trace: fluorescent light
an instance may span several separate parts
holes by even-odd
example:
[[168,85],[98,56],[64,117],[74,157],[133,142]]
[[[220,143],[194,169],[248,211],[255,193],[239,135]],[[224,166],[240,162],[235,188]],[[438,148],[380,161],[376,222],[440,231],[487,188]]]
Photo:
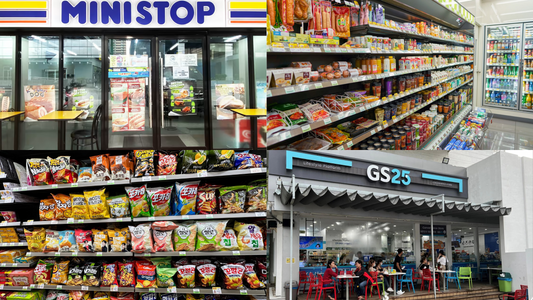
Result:
[[69,50],[66,50],[67,53],[77,56],[78,55],[74,52]]
[[505,13],[501,14],[501,16],[506,15],[518,14],[525,13],[529,13],[533,12],[533,10],[529,10],[525,11],[521,11],[517,12]]
[[179,43],[180,42],[176,43],[168,50],[170,51],[176,48],[179,44]]
[[241,36],[242,38],[242,35],[239,35],[231,37],[227,38],[223,38],[225,39],[225,42],[231,42],[236,40],[240,38]]

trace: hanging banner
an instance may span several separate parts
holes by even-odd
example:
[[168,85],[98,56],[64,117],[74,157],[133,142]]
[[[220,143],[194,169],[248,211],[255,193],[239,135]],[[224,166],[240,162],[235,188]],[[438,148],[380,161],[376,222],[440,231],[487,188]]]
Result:
[[145,96],[146,98],[145,84],[146,80],[143,78],[112,78],[110,81],[112,116],[112,132],[127,131],[145,131]]
[[[446,225],[434,225],[433,228],[433,235],[436,236],[446,236]],[[431,235],[431,225],[421,224],[420,225],[420,234],[423,235]]]

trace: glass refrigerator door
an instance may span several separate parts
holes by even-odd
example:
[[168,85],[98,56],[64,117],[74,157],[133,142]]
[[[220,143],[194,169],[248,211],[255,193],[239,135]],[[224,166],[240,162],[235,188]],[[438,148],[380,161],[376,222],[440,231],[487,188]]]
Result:
[[533,93],[533,23],[526,23],[524,31],[524,49],[522,54],[524,59],[522,83],[521,82],[522,90],[522,95],[520,105],[520,110],[533,111],[532,105]]
[[515,25],[509,25],[487,26],[486,31],[485,59],[484,100],[485,105],[503,108],[517,109],[517,103],[520,99],[520,92],[519,87],[522,29],[522,25],[517,24]]

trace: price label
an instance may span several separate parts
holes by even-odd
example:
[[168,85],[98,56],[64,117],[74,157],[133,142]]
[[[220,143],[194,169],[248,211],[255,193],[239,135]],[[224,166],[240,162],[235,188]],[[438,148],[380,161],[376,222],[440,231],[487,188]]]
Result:
[[14,263],[13,262],[12,267],[17,267],[18,265],[18,263]]
[[309,125],[304,125],[306,126],[302,126],[302,132],[305,133],[311,130],[311,126]]
[[4,284],[0,284],[0,290],[3,290],[4,288]]
[[118,218],[117,217],[116,222],[123,222],[123,218]]
[[338,119],[342,119],[346,117],[347,115],[347,113],[346,112],[342,112],[338,114],[337,117]]
[[330,48],[326,48],[325,47],[324,52],[329,53],[331,52],[331,49]]
[[248,295],[248,291],[246,290],[240,290],[240,295]]
[[213,294],[221,294],[222,292],[221,293],[221,288],[219,287],[213,287],[212,290]]
[[0,264],[1,267],[5,267],[8,265],[5,263],[1,263],[3,264]]
[[145,253],[144,256],[147,257],[151,257],[151,253]]
[[178,254],[180,256],[186,256],[186,252],[182,251],[179,251]]
[[200,289],[193,289],[193,294],[200,294]]
[[322,88],[323,87],[322,83],[316,83],[314,84],[316,89]]
[[309,90],[309,86],[307,85],[301,85],[300,87],[300,91],[308,91]]
[[[335,52],[337,53],[341,52],[341,49],[339,48],[334,48]],[[338,3],[340,3],[340,0],[338,0]]]
[[53,184],[52,187],[54,189],[58,188],[58,184]]
[[84,219],[80,219],[76,222],[79,224],[83,224],[84,223]]
[[102,252],[96,252],[96,256],[103,256]]
[[206,170],[202,170],[202,171],[197,173],[198,177],[207,177],[207,172]]
[[155,288],[149,288],[148,291],[151,292],[155,292]]
[[327,125],[331,123],[331,118],[327,118],[323,120],[325,125]]
[[322,49],[320,48],[313,48],[313,52],[321,53],[322,51]]
[[268,89],[267,92],[267,97],[272,97],[272,93],[270,89]]
[[353,142],[352,141],[348,141],[350,142],[347,142],[346,147],[350,148],[351,147],[353,146]]
[[386,120],[385,120],[382,122],[384,126],[388,124]]
[[2,221],[0,224],[0,226],[7,226],[8,224],[8,222],[6,221]]
[[191,218],[188,216],[182,216],[182,219],[184,220],[188,220]]
[[354,115],[356,112],[353,110],[349,110],[348,112],[347,110],[347,115],[350,116]]
[[255,215],[257,217],[265,217],[267,216],[266,212],[256,212]]
[[78,252],[76,251],[74,252],[72,252],[72,257],[77,257],[78,256]]
[[63,288],[63,286],[61,285],[57,285],[56,288],[58,290],[62,290]]
[[115,183],[115,181],[113,180],[109,180],[111,181],[107,181],[107,185],[114,185]]
[[143,176],[142,179],[143,182],[147,181],[151,181],[152,180],[151,176]]
[[72,182],[71,187],[78,187],[78,183],[73,183]]
[[366,111],[366,107],[365,106],[361,106],[359,109],[359,112],[363,112]]
[[169,287],[168,289],[167,287],[167,292],[170,293],[175,293],[177,292],[176,287]]
[[27,252],[26,255],[26,257],[31,257],[32,255],[32,253],[31,252]]
[[51,222],[51,224],[58,224],[58,221],[57,220],[53,220],[49,222]]
[[84,291],[88,291],[89,290],[88,286],[81,286],[81,290]]
[[73,224],[74,222],[74,218],[68,218],[67,220],[67,224]]
[[19,188],[13,188],[13,191],[16,192],[20,190]]
[[23,286],[22,289],[24,290],[28,290],[29,286]]
[[288,139],[292,137],[291,134],[291,132],[289,131],[287,132],[281,133],[281,139],[284,140]]
[[352,82],[356,82],[360,80],[359,79],[355,77],[353,77],[352,80]]
[[60,252],[56,252],[53,254],[57,257],[61,256],[61,253]]
[[335,81],[331,81],[331,85],[333,86],[337,86],[338,84],[338,82],[334,80]]
[[118,292],[118,286],[115,285],[110,287],[110,291],[114,292]]
[[207,214],[209,215],[206,215],[206,219],[212,219],[215,217],[211,214]]
[[233,255],[240,256],[241,255],[240,251],[233,251]]
[[377,132],[375,130],[371,130],[371,135],[373,135]]
[[250,171],[250,173],[262,173],[262,168],[251,168]]
[[342,145],[338,147],[337,146],[336,150],[344,150],[344,145]]
[[148,221],[155,221],[155,217],[148,217]]
[[35,284],[31,284],[30,287],[32,289],[36,287],[36,285]]
[[22,187],[21,189],[22,191],[26,191],[29,189],[26,187]]

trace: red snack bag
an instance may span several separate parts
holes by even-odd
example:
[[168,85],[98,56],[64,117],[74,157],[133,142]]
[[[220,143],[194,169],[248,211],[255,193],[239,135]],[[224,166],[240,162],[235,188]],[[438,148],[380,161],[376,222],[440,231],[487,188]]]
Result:
[[216,195],[217,189],[221,187],[220,185],[212,185],[206,184],[198,188],[197,201],[196,210],[197,214],[217,214],[217,199]]
[[52,175],[55,183],[58,184],[73,183],[74,181],[70,167],[70,156],[61,156],[55,159],[48,157],[48,159]]
[[39,284],[49,284],[51,279],[51,274],[54,263],[53,261],[44,260],[40,259],[34,271],[35,280],[34,278],[34,283]]
[[75,234],[76,242],[78,246],[78,251],[83,252],[94,252],[93,242],[92,237],[92,230],[75,229]]
[[135,286],[134,273],[134,266],[132,262],[122,263],[118,262],[118,285],[121,287],[133,287]]
[[107,287],[112,286],[118,286],[117,277],[117,263],[104,263],[103,266],[103,270],[101,280],[101,286]]
[[33,184],[33,186],[49,185],[54,184],[54,181],[50,169],[49,162],[45,159],[36,158],[38,159],[27,159],[27,167],[30,172]]
[[175,154],[166,154],[160,151],[159,156],[157,172],[158,170],[157,175],[174,175],[176,174],[177,164],[177,158]]
[[222,288],[227,289],[235,290],[240,289],[244,289],[242,278],[245,270],[244,266],[237,264],[226,264],[221,267],[223,274],[223,281]]
[[151,264],[150,262],[144,261],[138,261],[135,263],[135,267],[137,275],[136,283],[135,288],[157,288],[156,281],[156,266]]

